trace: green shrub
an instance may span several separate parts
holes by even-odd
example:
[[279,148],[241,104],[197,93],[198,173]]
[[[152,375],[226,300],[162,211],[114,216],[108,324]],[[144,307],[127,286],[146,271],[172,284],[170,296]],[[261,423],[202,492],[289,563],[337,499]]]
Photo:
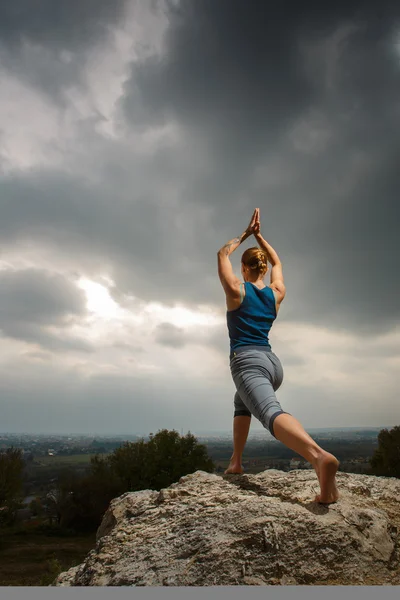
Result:
[[378,447],[370,461],[372,473],[376,475],[400,478],[400,426],[396,426],[390,430],[385,429],[381,430],[378,436]]

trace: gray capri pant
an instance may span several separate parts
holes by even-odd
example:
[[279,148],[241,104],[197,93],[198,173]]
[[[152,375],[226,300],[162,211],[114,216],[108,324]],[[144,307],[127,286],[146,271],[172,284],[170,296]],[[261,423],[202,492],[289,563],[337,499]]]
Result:
[[275,392],[280,386],[283,380],[283,369],[279,358],[268,348],[250,345],[241,347],[231,354],[230,361],[231,374],[237,390],[234,397],[234,416],[249,416],[254,415],[271,434],[275,437],[273,430],[273,424],[276,417],[280,414],[289,414],[282,410],[281,406],[276,397]]

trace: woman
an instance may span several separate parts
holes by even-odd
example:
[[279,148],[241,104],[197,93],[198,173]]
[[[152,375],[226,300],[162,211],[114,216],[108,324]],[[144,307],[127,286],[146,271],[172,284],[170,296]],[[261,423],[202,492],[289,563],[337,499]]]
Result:
[[[276,317],[286,293],[282,271],[282,264],[276,252],[263,238],[260,231],[260,209],[255,209],[249,225],[243,234],[224,245],[218,252],[218,274],[226,295],[227,313],[227,322],[230,340],[230,368],[237,391],[234,398],[233,453],[226,474],[243,473],[241,461],[250,426],[251,415],[255,416],[272,435],[313,465],[320,483],[320,493],[314,500],[325,505],[336,502],[339,496],[336,484],[336,474],[339,464],[335,457],[318,446],[294,417],[283,411],[275,395],[283,379],[283,370],[279,359],[272,351],[269,342],[269,331]],[[244,284],[234,275],[229,256],[241,243],[253,234],[259,246],[245,251],[240,262]],[[263,282],[268,269],[268,262],[272,265],[270,287]]]

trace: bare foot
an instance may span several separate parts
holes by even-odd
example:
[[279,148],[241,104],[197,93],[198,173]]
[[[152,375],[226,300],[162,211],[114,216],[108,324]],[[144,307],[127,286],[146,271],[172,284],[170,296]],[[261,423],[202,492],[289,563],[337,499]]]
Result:
[[244,470],[242,466],[239,464],[230,464],[228,468],[224,473],[225,474],[242,474]]
[[328,504],[335,503],[339,497],[339,493],[337,489],[335,476],[339,466],[338,460],[331,454],[326,452],[321,457],[316,463],[315,468],[320,485],[321,493],[315,497],[315,501],[322,504]]

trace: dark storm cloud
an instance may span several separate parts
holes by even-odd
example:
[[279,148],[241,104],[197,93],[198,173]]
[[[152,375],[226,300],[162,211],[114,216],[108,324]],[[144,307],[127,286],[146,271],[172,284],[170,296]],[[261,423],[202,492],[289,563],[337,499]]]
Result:
[[[137,92],[143,101],[139,115],[142,120],[146,113],[148,120],[162,120],[174,116],[189,126],[205,127],[208,133],[212,130],[212,137],[209,141],[210,150],[222,148],[231,157],[235,155],[245,161],[250,154],[252,163],[261,150],[270,150],[271,143],[294,119],[320,99],[320,82],[310,79],[306,71],[299,45],[315,40],[325,39],[349,21],[363,26],[364,30],[356,43],[356,47],[367,47],[369,63],[373,54],[371,46],[380,53],[386,49],[378,47],[388,33],[397,31],[395,18],[400,11],[387,1],[380,4],[377,11],[374,4],[358,1],[325,4],[314,2],[282,2],[273,6],[262,0],[256,0],[249,5],[241,0],[202,1],[189,0],[171,5],[168,15],[170,25],[166,33],[166,54],[161,57],[157,56],[132,64],[132,79],[126,85],[125,110],[134,121],[140,98],[130,103],[130,92]],[[355,76],[355,85],[364,83],[374,93],[374,80],[365,81],[359,70],[365,71],[364,56],[358,52],[349,65],[346,56],[344,76],[351,82]],[[375,56],[372,66],[376,68],[373,77],[385,78],[380,61]]]
[[8,322],[0,325],[0,332],[3,337],[10,338],[37,345],[48,351],[65,354],[69,352],[78,352],[91,353],[95,352],[95,347],[91,344],[83,340],[73,336],[66,331],[61,334],[56,334],[47,329],[46,325],[40,325],[22,322]]
[[[101,188],[80,176],[72,177],[61,172],[46,170],[4,177],[0,186],[1,193],[0,202],[3,217],[0,223],[0,239],[4,245],[23,240],[54,248],[74,261],[78,271],[90,273],[91,269],[107,266],[109,276],[124,288],[120,294],[118,288],[110,290],[113,297],[123,304],[123,294],[127,291],[144,300],[160,300],[171,303],[182,293],[181,284],[182,275],[192,278],[194,283],[198,277],[196,272],[199,265],[208,270],[209,264],[203,265],[204,257],[191,255],[191,228],[177,224],[176,213],[170,206],[162,191],[164,176],[158,169],[152,174],[152,168],[157,162],[157,157],[146,164],[139,162],[133,164],[128,153],[114,164],[112,145],[103,172],[106,181]],[[215,280],[214,274],[210,282],[199,281],[183,295],[191,301],[207,300]],[[152,182],[153,197],[148,189],[148,181]]]
[[46,323],[61,324],[65,318],[70,315],[83,316],[86,311],[85,294],[60,275],[45,272],[32,268],[19,271],[0,271],[0,316],[3,321],[7,318],[38,323]]
[[[400,6],[391,2],[287,3],[246,2],[232,0],[170,3],[169,24],[165,39],[165,54],[134,63],[123,103],[124,112],[134,127],[177,119],[196,143],[204,142],[204,154],[213,165],[186,182],[184,196],[195,203],[214,204],[212,231],[216,247],[240,232],[253,206],[261,206],[265,233],[284,258],[289,292],[286,317],[364,331],[389,329],[399,317],[397,263],[397,225],[400,216],[396,196],[400,183],[398,164],[400,149],[397,132],[400,122],[397,101],[400,90],[400,56],[395,44],[400,26]],[[193,242],[213,269],[213,252],[210,232],[199,231]],[[318,120],[328,135],[318,149],[312,145]],[[302,149],[294,145],[292,134],[303,120],[307,126],[299,135]],[[253,181],[256,168],[270,174],[258,188]],[[386,293],[382,294],[378,278],[383,281]],[[272,169],[279,165],[280,175]]]
[[[94,122],[82,122],[76,148],[87,150],[75,159],[81,163],[79,173],[68,162],[68,174],[44,169],[4,177],[1,186],[2,216],[0,233],[3,244],[27,240],[69,257],[81,272],[105,268],[117,284],[110,292],[122,304],[127,293],[142,299],[174,303],[178,298],[192,305],[211,303],[224,307],[224,297],[216,273],[216,250],[244,230],[254,206],[261,206],[263,232],[283,259],[288,293],[281,317],[360,331],[379,331],[390,328],[399,315],[396,271],[398,210],[395,195],[399,185],[397,158],[400,149],[397,133],[400,60],[392,42],[400,9],[383,2],[378,7],[364,2],[342,3],[327,6],[307,3],[271,7],[265,2],[203,1],[170,7],[165,54],[134,63],[123,101],[124,112],[140,131],[173,118],[183,125],[181,146],[159,144],[154,153],[132,154],[133,143],[127,140],[106,140],[93,131]],[[29,38],[51,44],[39,26],[30,30],[25,16],[20,25]],[[108,13],[101,3],[96,19],[105,23]],[[373,280],[373,273],[385,282],[385,294]],[[240,249],[231,258],[238,276]],[[65,48],[73,39],[79,33],[65,32]],[[48,19],[56,19],[59,10],[53,7]],[[296,130],[301,149],[294,145],[293,134]],[[251,238],[243,247],[255,244]]]
[[114,0],[110,2],[106,0],[70,0],[66,2],[55,2],[51,0],[14,0],[10,2],[4,0],[0,1],[0,39],[18,43],[24,38],[31,40],[39,44],[65,49],[88,44],[89,40],[101,36],[108,27],[116,24],[121,15],[121,11],[125,4],[125,0]]
[[[315,407],[323,405],[322,417],[357,426],[366,404],[373,407],[378,383],[383,385],[384,404],[364,415],[369,424],[396,419],[395,362],[398,353],[394,322],[399,319],[397,261],[399,121],[400,61],[398,42],[400,4],[387,0],[326,3],[217,0],[167,1],[167,26],[163,51],[151,36],[163,26],[142,11],[134,27],[123,20],[125,1],[99,0],[0,2],[0,57],[5,79],[21,80],[26,87],[47,95],[46,104],[53,105],[48,117],[35,109],[38,121],[25,137],[8,125],[9,116],[4,114],[5,131],[0,131],[0,154],[6,157],[9,169],[0,182],[0,241],[6,263],[28,255],[30,260],[100,281],[105,274],[116,283],[109,293],[134,313],[142,315],[145,301],[192,307],[208,304],[225,313],[225,298],[217,276],[216,250],[246,227],[253,208],[260,205],[263,232],[282,257],[288,293],[270,339],[289,375],[279,393],[286,410],[301,411],[309,424],[322,425]],[[19,430],[72,430],[118,431],[190,426],[189,416],[201,430],[216,426],[231,426],[234,385],[229,379],[229,344],[226,325],[181,329],[167,322],[150,331],[147,347],[136,347],[137,332],[134,323],[116,330],[101,350],[123,350],[122,374],[107,375],[108,365],[98,364],[98,376],[91,376],[95,364],[76,358],[74,366],[59,367],[51,353],[95,352],[97,348],[68,332],[86,316],[85,294],[58,275],[38,270],[0,272],[0,334],[6,347],[11,338],[31,343],[20,360],[18,378],[5,364],[0,377],[3,428]],[[313,352],[332,353],[332,370],[343,371],[339,382],[322,372],[303,387],[289,371],[314,359],[299,352],[298,330],[279,336],[280,323],[299,320],[326,328],[328,348],[304,342]],[[190,370],[151,372],[155,340],[168,351],[187,345],[214,349],[226,355],[225,371],[218,363],[209,377],[197,376]],[[132,42],[136,56],[116,112],[111,110],[129,54],[125,35],[128,30],[139,32]],[[78,119],[79,105],[97,105],[94,92],[109,105],[109,127],[99,130],[100,114]],[[365,396],[365,359],[375,360],[370,397]],[[347,328],[351,346],[341,350],[332,331]],[[37,143],[39,167],[25,168],[27,150]],[[238,276],[241,251],[255,242],[251,239],[231,257]],[[65,90],[77,91],[78,105],[64,118],[63,108],[76,105]],[[114,41],[110,28],[127,25],[123,35]],[[394,334],[373,344],[375,334],[391,329]],[[149,1],[148,10],[163,10],[163,1]],[[27,108],[14,97],[16,114]],[[313,328],[302,330],[313,340]],[[366,345],[358,333],[370,335]],[[111,340],[124,334],[127,342]],[[38,133],[43,117],[44,138]],[[112,71],[112,82],[104,79]]]
[[41,0],[18,0],[10,2],[4,0],[0,1],[0,46],[2,65],[35,87],[61,100],[60,91],[71,84],[82,83],[81,72],[83,64],[82,56],[88,48],[105,38],[111,27],[117,25],[124,13],[126,0],[71,0],[67,1]]
[[63,350],[92,351],[91,345],[68,334],[60,335],[48,330],[49,327],[57,327],[66,328],[77,319],[86,314],[86,301],[84,293],[60,275],[45,272],[38,269],[28,269],[17,271],[0,271],[0,330],[4,336],[38,344],[47,349],[56,351]]

